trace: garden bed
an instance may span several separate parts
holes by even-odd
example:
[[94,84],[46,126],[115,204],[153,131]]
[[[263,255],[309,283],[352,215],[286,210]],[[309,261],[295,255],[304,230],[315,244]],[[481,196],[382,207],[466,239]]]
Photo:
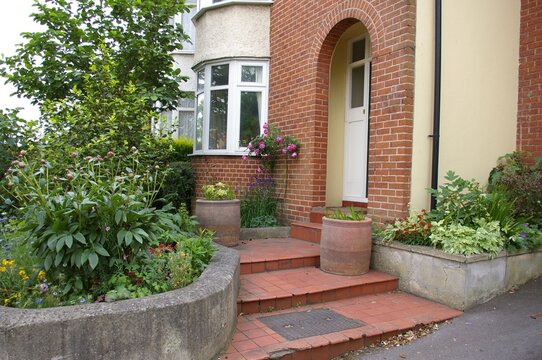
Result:
[[25,359],[177,359],[207,360],[215,357],[227,347],[236,325],[237,311],[236,301],[239,290],[239,256],[237,251],[221,247],[197,281],[184,288],[147,297],[110,303],[98,303],[86,305],[30,310],[0,307],[0,360]]
[[493,257],[484,254],[471,256],[453,255],[429,247],[406,245],[394,241],[389,243],[376,239],[373,244],[372,263],[373,268],[399,277],[399,288],[404,291],[433,300],[460,310],[464,310],[489,300],[497,295],[522,284],[535,277],[542,275],[542,249],[529,252],[508,253],[504,251]]

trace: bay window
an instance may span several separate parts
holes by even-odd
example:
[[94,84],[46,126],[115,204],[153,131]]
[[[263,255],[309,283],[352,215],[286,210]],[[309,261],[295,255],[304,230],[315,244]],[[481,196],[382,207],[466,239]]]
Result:
[[197,70],[196,112],[194,150],[194,154],[238,154],[244,151],[249,141],[260,133],[267,116],[268,80],[268,61],[248,61],[234,60],[226,62],[209,64]]

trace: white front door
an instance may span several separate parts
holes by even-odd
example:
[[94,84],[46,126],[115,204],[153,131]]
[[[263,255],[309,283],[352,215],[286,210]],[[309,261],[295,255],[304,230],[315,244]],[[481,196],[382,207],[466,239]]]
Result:
[[370,46],[368,37],[355,38],[350,42],[348,55],[345,130],[344,169],[343,200],[361,202],[367,202],[367,165],[368,143],[369,89],[370,63]]

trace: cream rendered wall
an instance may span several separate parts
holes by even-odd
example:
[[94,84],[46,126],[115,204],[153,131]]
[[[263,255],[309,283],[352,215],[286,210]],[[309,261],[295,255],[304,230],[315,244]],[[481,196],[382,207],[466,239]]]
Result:
[[270,56],[270,3],[255,5],[232,3],[226,3],[220,6],[200,10],[193,20],[196,26],[196,50],[193,64],[198,64],[204,61],[232,57],[248,57],[257,58]]
[[194,53],[180,53],[175,53],[173,54],[175,62],[175,68],[179,68],[181,71],[181,75],[189,77],[186,82],[180,83],[180,88],[185,91],[195,91],[196,87],[196,76],[194,72],[191,67],[193,66],[194,62]]
[[346,86],[348,41],[363,34],[368,30],[359,22],[346,30],[339,40],[334,51],[330,68],[330,81],[328,111],[328,134],[327,157],[326,192],[326,206],[342,206],[343,184],[344,150],[344,124],[346,105]]
[[[443,177],[448,170],[453,170],[464,178],[473,178],[483,184],[487,183],[487,178],[498,157],[515,149],[518,79],[520,0],[455,0],[443,1],[441,129],[440,146],[439,185],[444,182]],[[419,0],[417,4],[414,127],[414,140],[411,197],[411,208],[415,210],[429,207],[429,199],[424,190],[430,186],[430,170],[431,143],[426,136],[432,132],[432,120],[434,4],[434,0]]]

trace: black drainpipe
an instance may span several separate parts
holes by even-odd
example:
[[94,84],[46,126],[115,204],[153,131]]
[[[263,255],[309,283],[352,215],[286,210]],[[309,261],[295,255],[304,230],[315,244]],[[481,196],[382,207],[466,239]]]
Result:
[[[433,133],[428,136],[432,138],[432,163],[431,186],[432,189],[438,189],[439,151],[440,125],[441,90],[441,56],[442,4],[442,0],[435,0],[435,63],[434,84],[433,129]],[[434,209],[436,205],[436,199],[432,194],[431,199],[431,209]]]

